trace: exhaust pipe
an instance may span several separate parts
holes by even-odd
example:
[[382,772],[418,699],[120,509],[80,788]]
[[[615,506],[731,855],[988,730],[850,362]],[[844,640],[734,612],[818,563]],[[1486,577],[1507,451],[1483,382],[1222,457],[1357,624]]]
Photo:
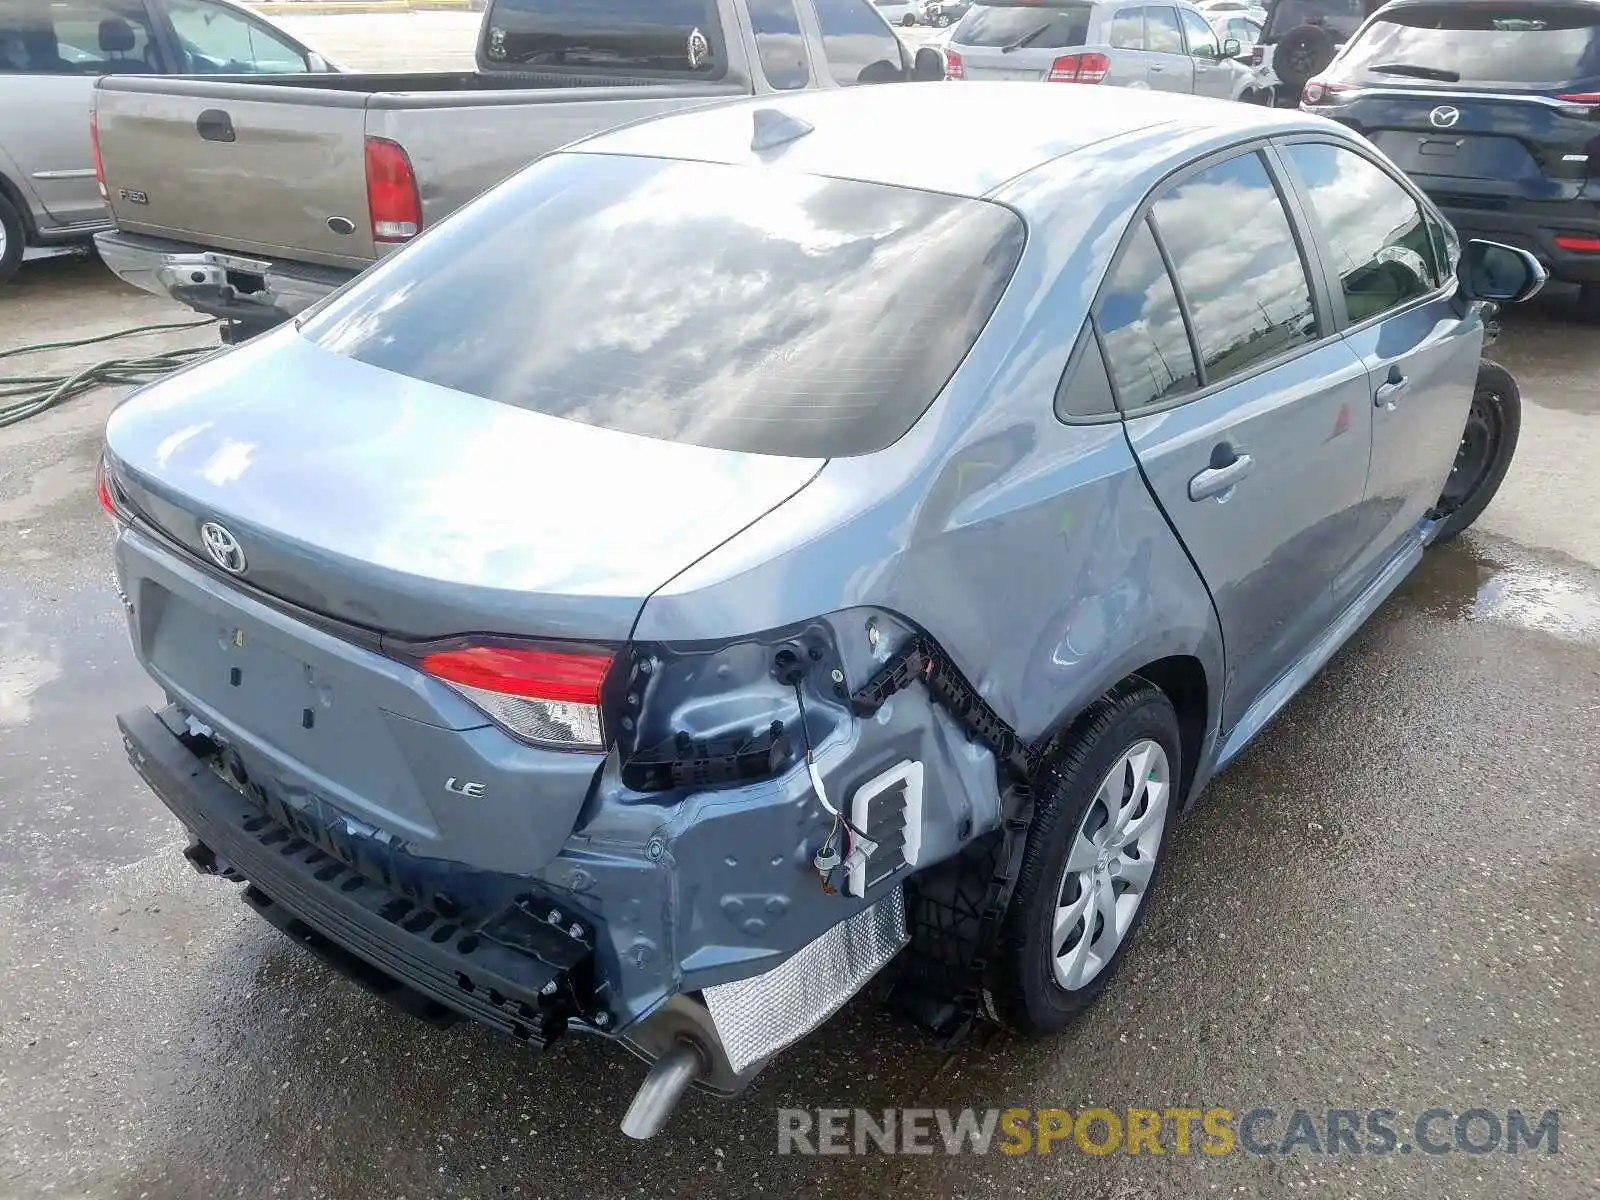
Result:
[[681,1040],[654,1062],[636,1094],[621,1123],[622,1132],[632,1139],[647,1140],[659,1133],[671,1116],[688,1088],[706,1069],[706,1061],[702,1051],[693,1042]]

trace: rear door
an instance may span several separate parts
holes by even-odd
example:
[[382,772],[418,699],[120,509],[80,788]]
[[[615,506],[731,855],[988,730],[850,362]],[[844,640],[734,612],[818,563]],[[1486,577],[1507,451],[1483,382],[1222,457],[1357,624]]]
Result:
[[1469,215],[1480,210],[1492,224],[1495,214],[1519,203],[1578,199],[1589,185],[1600,112],[1600,5],[1508,2],[1399,6],[1372,20],[1328,76],[1336,86],[1324,111],[1360,130],[1445,207]]
[[949,43],[961,56],[966,80],[1045,80],[1056,57],[1082,49],[1087,43],[1093,6],[1085,0],[1056,0],[1043,4],[1003,0],[999,3],[975,3],[953,32]]
[[9,114],[7,150],[27,175],[25,182],[54,221],[63,226],[103,222],[106,210],[96,185],[89,133],[89,117],[95,78],[108,73],[146,74],[164,69],[154,22],[141,0],[5,0],[0,5],[0,74],[26,81],[26,113]]
[[1150,88],[1149,60],[1146,50],[1145,13],[1142,6],[1129,5],[1110,10],[1104,39],[1109,45],[1110,69],[1106,81],[1110,85]]
[[1466,423],[1482,345],[1482,324],[1460,319],[1442,225],[1388,169],[1349,145],[1299,139],[1283,146],[1283,158],[1300,191],[1328,267],[1336,312],[1347,327],[1345,339],[1368,370],[1374,447],[1363,510],[1365,551],[1340,584],[1347,593],[1355,590],[1418,534],[1419,525],[1440,497]]
[[1096,304],[1095,319],[1131,445],[1160,504],[1206,580],[1219,615],[1228,656],[1223,721],[1225,730],[1302,655],[1331,617],[1333,580],[1358,552],[1358,511],[1365,491],[1371,428],[1367,369],[1333,327],[1331,310],[1264,154],[1231,151],[1183,174],[1156,195],[1148,221],[1135,226]]
[[1196,10],[1180,8],[1178,14],[1183,26],[1187,50],[1192,64],[1194,93],[1226,99],[1231,98],[1235,75],[1234,67],[1221,59],[1220,42],[1215,32],[1205,19]]
[[1148,82],[1150,89],[1186,93],[1192,93],[1195,81],[1193,61],[1187,53],[1177,9],[1163,4],[1145,7],[1145,54]]

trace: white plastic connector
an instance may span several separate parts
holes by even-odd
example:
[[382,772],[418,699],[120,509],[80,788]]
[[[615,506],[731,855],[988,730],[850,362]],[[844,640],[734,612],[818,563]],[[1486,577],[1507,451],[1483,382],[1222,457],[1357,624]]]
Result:
[[[851,824],[863,832],[871,827],[871,806],[875,799],[900,787],[904,790],[905,833],[902,853],[905,866],[915,866],[921,853],[924,768],[920,761],[905,760],[858,788],[851,802]],[[848,893],[857,897],[865,895],[867,884],[867,867],[872,853],[877,847],[875,843],[858,844],[846,862]]]

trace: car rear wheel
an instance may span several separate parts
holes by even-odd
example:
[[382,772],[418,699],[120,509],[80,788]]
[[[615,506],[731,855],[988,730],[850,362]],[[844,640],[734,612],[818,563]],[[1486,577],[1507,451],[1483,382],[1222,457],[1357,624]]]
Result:
[[1434,513],[1444,522],[1434,544],[1451,539],[1470,526],[1490,503],[1509,470],[1520,431],[1520,391],[1513,375],[1499,364],[1485,360],[1480,365],[1472,403],[1455,460]]
[[16,273],[20,266],[25,245],[25,229],[20,214],[4,195],[0,195],[0,284],[10,280]]
[[1034,1035],[1057,1032],[1091,1004],[1107,984],[1141,921],[1168,836],[1181,772],[1180,743],[1176,714],[1164,693],[1141,680],[1120,686],[1093,706],[1078,723],[1073,739],[1041,771],[1023,864],[1002,931],[990,992],[995,1015],[1017,1032]]
[[901,23],[903,27],[912,27],[917,23],[916,18],[913,14],[908,13],[903,16]]

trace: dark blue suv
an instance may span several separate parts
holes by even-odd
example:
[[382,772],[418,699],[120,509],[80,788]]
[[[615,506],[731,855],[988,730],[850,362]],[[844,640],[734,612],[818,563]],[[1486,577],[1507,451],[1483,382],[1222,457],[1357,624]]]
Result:
[[1366,21],[1327,70],[1306,84],[1301,107],[1335,119],[1365,134],[1424,189],[1465,237],[1485,237],[1535,252],[1554,278],[1578,284],[1585,316],[1600,322],[1600,0],[1395,0]]

